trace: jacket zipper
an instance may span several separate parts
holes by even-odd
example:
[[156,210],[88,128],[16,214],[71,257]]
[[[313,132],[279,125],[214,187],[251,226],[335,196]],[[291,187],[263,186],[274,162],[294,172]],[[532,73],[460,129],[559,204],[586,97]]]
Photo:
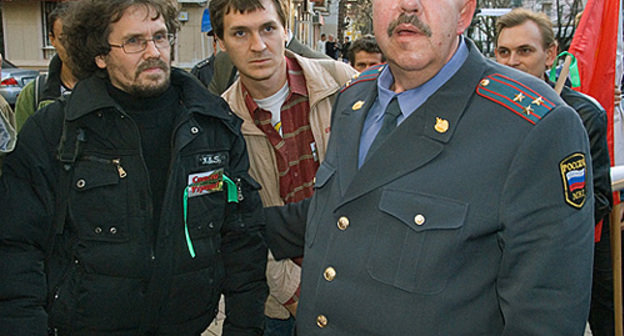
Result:
[[124,179],[127,175],[127,173],[125,170],[121,165],[121,161],[120,158],[110,159],[104,159],[93,156],[83,156],[83,159],[86,160],[96,162],[113,165],[116,169],[120,178]]
[[[132,118],[119,107],[115,108],[122,116],[122,118],[127,118],[130,120],[138,139],[138,144],[139,156],[143,166],[144,172],[144,176],[146,176],[147,182],[147,187],[149,195],[149,201],[151,217],[152,223],[154,219],[153,209],[152,194],[150,178],[148,169],[144,159],[141,136],[138,127]],[[152,241],[149,245],[149,256],[151,264],[153,265],[156,259],[155,254],[155,246],[157,242],[156,233],[158,229],[160,223],[154,223],[155,227],[150,233],[151,238]]]

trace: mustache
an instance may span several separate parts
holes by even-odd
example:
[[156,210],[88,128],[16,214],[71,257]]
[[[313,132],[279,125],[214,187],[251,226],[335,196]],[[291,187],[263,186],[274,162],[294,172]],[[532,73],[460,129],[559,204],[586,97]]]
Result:
[[395,30],[398,25],[405,24],[409,24],[415,27],[422,33],[428,37],[431,37],[432,33],[431,28],[420,20],[416,15],[408,15],[404,13],[401,13],[398,18],[391,22],[388,28],[387,32],[389,37],[391,37]]
[[153,68],[159,68],[166,72],[167,72],[169,68],[167,64],[163,61],[159,59],[150,59],[140,64],[135,73],[135,76],[137,76],[142,72],[148,69]]

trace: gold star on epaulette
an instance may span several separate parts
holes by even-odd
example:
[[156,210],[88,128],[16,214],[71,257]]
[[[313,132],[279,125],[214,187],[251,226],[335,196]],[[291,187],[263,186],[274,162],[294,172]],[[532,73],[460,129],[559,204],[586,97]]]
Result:
[[531,105],[527,106],[523,108],[523,112],[527,115],[529,115],[534,111],[532,107],[530,106]]
[[513,100],[514,101],[518,102],[522,102],[526,97],[522,94],[524,93],[518,92],[520,93],[516,94]]
[[534,104],[538,106],[541,106],[544,102],[542,98],[543,97],[539,97],[533,101],[532,104]]

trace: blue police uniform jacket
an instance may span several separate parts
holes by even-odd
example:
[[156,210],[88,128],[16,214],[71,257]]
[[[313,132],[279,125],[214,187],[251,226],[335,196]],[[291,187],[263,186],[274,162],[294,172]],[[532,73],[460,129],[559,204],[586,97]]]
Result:
[[[358,170],[358,147],[363,122],[377,95],[376,81],[381,68],[372,68],[345,88],[336,100],[327,155],[316,174],[314,198],[300,205],[267,211],[267,239],[277,258],[304,255],[301,296],[297,316],[297,335],[582,335],[589,308],[593,247],[593,186],[588,140],[579,117],[543,81],[486,59],[468,40],[469,56],[457,73],[394,130]],[[291,217],[307,216],[306,226],[284,225]]]

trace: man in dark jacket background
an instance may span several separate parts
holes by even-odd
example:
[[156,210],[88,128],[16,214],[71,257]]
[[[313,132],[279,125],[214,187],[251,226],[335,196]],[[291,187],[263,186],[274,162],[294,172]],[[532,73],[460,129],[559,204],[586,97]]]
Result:
[[15,114],[17,129],[19,131],[27,119],[38,109],[53,102],[58,97],[70,94],[77,81],[68,62],[67,52],[63,44],[63,23],[68,7],[66,3],[60,3],[48,16],[48,37],[52,46],[56,49],[56,54],[51,60],[48,69],[47,75],[39,75],[38,78],[27,84],[21,92],[17,99],[15,107]]
[[263,309],[267,293],[265,278],[266,247],[258,231],[263,222],[257,183],[248,176],[249,163],[239,121],[221,98],[210,95],[192,76],[170,66],[171,46],[178,28],[176,7],[168,0],[92,0],[73,3],[63,29],[73,70],[80,80],[68,98],[55,102],[28,119],[22,130],[15,151],[6,158],[4,174],[0,180],[0,251],[0,335],[199,335],[214,318],[221,293],[225,296],[227,317],[223,335],[262,335]]
[[[528,73],[545,80],[545,70],[551,67],[557,55],[557,45],[550,20],[544,13],[538,13],[525,9],[516,9],[497,19],[496,58],[498,62]],[[590,145],[593,172],[594,196],[594,222],[598,226],[608,219],[612,204],[609,152],[607,142],[607,118],[605,110],[595,99],[564,86],[560,97],[578,113],[588,134]],[[614,335],[613,283],[610,251],[609,224],[596,228],[596,237],[599,241],[595,244],[591,303],[589,321],[593,336]],[[611,85],[606,88],[612,89]]]

